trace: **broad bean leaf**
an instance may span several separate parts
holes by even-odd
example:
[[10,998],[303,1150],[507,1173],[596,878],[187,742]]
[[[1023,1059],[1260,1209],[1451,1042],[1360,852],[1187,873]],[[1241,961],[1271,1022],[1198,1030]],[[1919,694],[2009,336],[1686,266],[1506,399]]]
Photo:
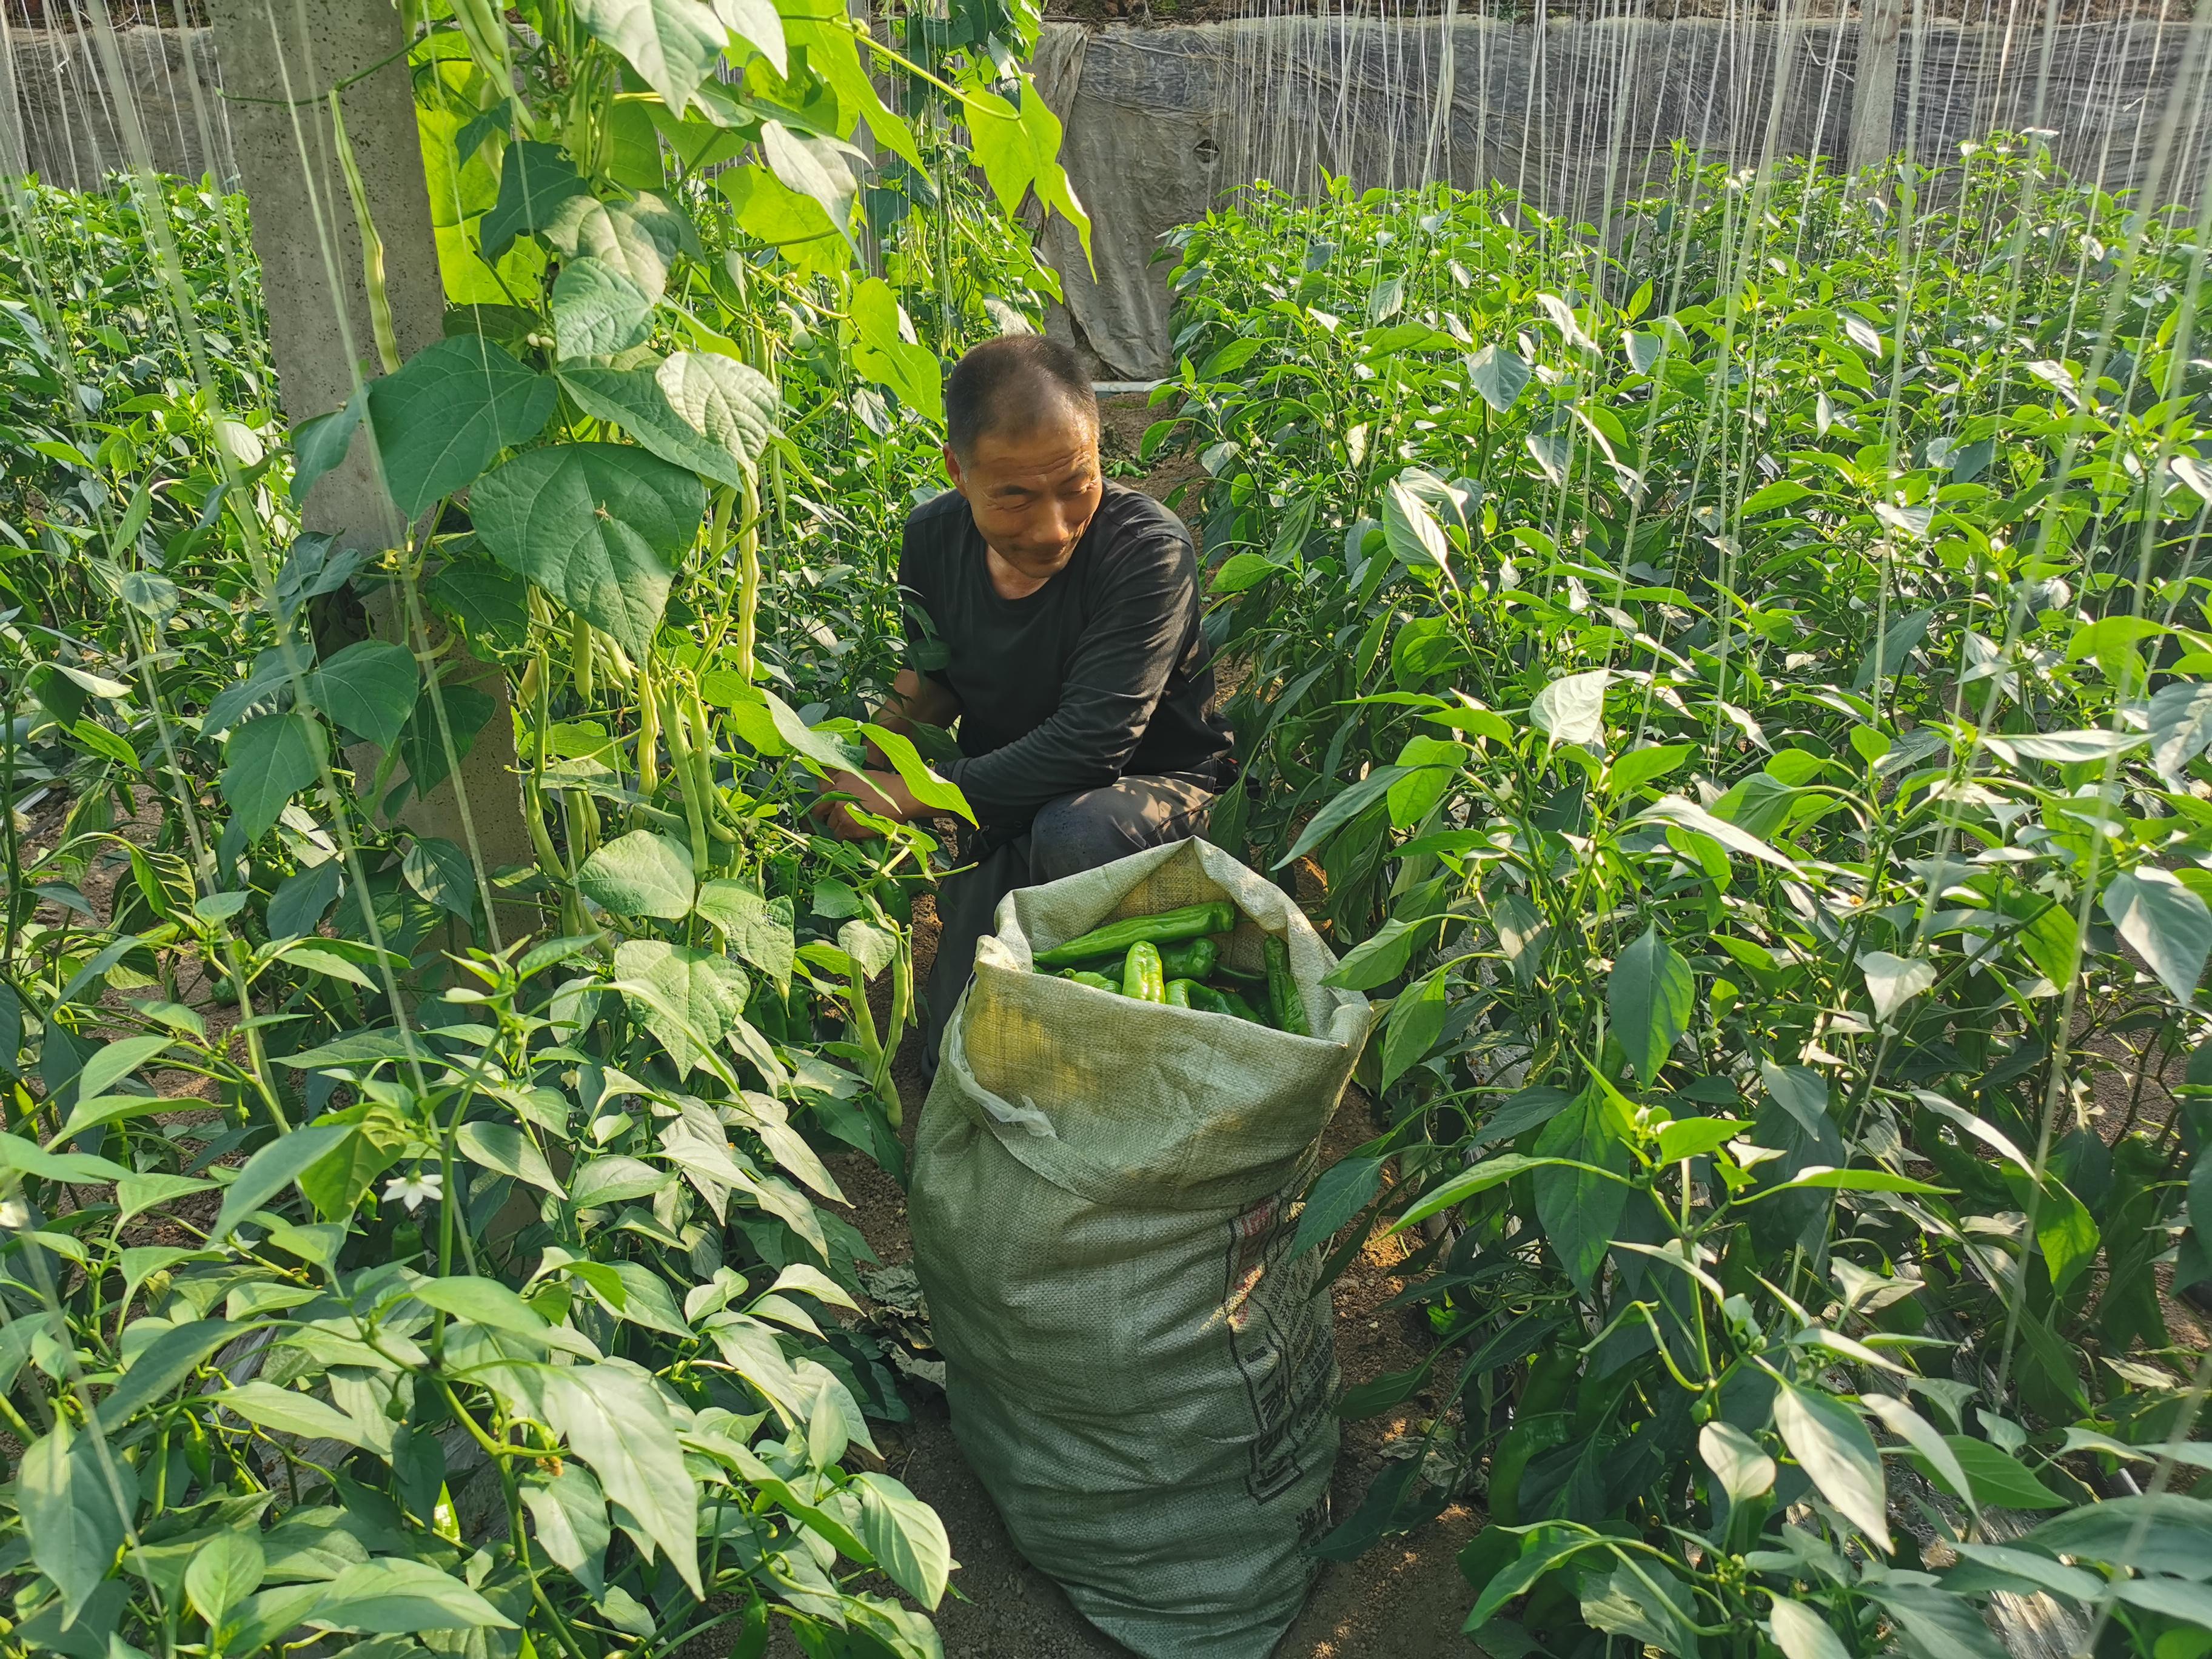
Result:
[[697,535],[706,508],[705,489],[694,475],[633,446],[588,443],[555,446],[518,455],[495,470],[472,491],[471,506],[480,541],[501,563],[535,583],[641,659],[647,654],[665,606],[672,581],[671,564]]
[[542,429],[559,401],[553,380],[520,363],[506,349],[483,335],[471,334],[442,339],[416,353],[397,373],[374,380],[368,386],[368,412],[388,490],[403,519],[412,522],[443,498],[471,485],[502,450],[526,442]]
[[676,921],[690,914],[696,884],[690,850],[672,836],[641,830],[601,845],[576,872],[577,885],[586,896],[617,915]]
[[647,368],[617,369],[596,365],[572,364],[562,367],[559,378],[579,407],[595,418],[618,427],[636,442],[664,459],[732,489],[744,489],[749,468],[744,455],[710,438],[672,407],[660,371]]
[[712,75],[729,40],[729,30],[708,0],[572,0],[571,9],[577,21],[596,39],[626,60],[677,117],[684,114],[696,88]]
[[679,1073],[688,1073],[699,1064],[705,1048],[718,1046],[735,1026],[749,989],[744,971],[723,955],[658,940],[631,940],[617,947],[613,965],[626,997],[637,1006],[645,1025],[665,1044]]
[[650,334],[653,299],[627,271],[595,258],[583,258],[564,264],[553,286],[550,300],[560,358],[612,356],[644,343]]
[[386,749],[392,745],[415,704],[420,678],[413,653],[404,644],[364,639],[342,649],[307,677],[307,693],[319,708],[342,728]]

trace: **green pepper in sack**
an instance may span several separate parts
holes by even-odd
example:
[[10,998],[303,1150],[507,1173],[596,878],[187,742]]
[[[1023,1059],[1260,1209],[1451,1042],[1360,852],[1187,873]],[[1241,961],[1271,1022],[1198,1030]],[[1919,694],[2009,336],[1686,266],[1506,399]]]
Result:
[[1094,957],[1123,956],[1131,946],[1140,942],[1158,945],[1230,931],[1237,922],[1235,908],[1225,902],[1212,902],[1188,905],[1153,915],[1133,916],[1095,928],[1064,944],[1034,956],[1036,968],[1054,969],[1080,964]]

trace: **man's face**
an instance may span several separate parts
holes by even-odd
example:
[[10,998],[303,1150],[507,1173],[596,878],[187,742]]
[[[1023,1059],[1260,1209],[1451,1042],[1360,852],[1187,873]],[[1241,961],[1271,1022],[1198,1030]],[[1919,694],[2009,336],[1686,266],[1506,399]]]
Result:
[[980,436],[965,459],[945,447],[945,459],[950,478],[969,503],[980,532],[991,550],[1021,574],[1041,580],[1066,567],[1101,501],[1103,491],[1097,424],[1079,410],[1057,412],[1026,431],[1003,430]]

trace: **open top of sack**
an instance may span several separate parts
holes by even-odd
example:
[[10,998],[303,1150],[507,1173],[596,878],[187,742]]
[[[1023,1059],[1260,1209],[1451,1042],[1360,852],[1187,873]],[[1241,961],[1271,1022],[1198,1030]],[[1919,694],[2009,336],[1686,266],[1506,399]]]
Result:
[[[953,1021],[938,1084],[1037,1174],[1101,1202],[1182,1206],[1271,1192],[1325,1127],[1367,1036],[1372,1014],[1365,998],[1323,984],[1336,959],[1285,892],[1213,845],[1194,839],[1139,853],[1106,866],[1009,895],[996,913],[997,933],[979,942],[975,979]],[[1239,964],[1257,967],[1265,933],[1284,937],[1312,1036],[1295,1036],[1224,1015],[1124,998],[1033,969],[1033,957],[1109,921],[1224,898],[1241,914],[1224,954]]]

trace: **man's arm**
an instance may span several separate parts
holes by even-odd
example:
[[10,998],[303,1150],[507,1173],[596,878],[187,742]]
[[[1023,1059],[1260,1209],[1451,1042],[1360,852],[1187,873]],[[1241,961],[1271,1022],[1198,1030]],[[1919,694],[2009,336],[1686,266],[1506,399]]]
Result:
[[[898,670],[890,695],[877,712],[873,723],[910,738],[921,726],[947,726],[962,713],[957,696],[948,687],[910,667]],[[889,763],[872,743],[869,757],[880,766]]]
[[[946,726],[961,713],[958,697],[948,688],[908,667],[899,670],[889,696],[875,714],[873,724],[909,737],[921,726]],[[881,817],[908,821],[933,811],[917,800],[873,740],[866,745],[870,770],[832,774],[827,792],[851,795],[865,810]],[[846,810],[846,803],[818,799],[812,810],[814,819],[835,834],[848,839],[866,839],[875,833]]]

